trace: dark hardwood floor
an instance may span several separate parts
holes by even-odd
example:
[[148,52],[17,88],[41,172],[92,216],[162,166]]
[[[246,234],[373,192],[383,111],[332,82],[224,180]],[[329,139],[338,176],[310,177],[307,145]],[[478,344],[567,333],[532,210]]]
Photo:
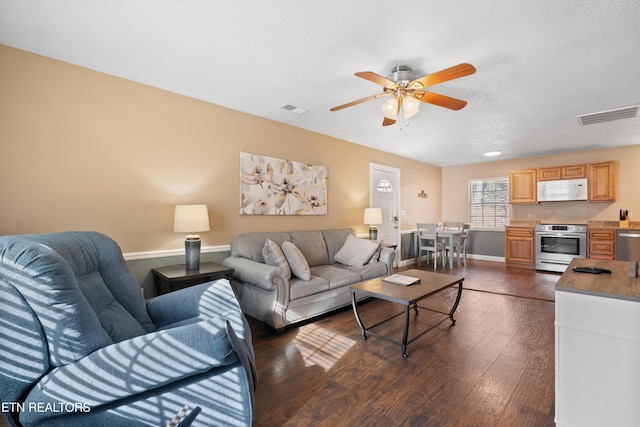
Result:
[[[259,383],[256,395],[256,426],[504,426],[553,426],[554,402],[554,315],[553,288],[560,275],[504,267],[505,264],[470,260],[467,268],[437,269],[441,272],[464,276],[464,290],[454,325],[447,321],[409,345],[407,360],[401,356],[400,347],[372,336],[364,342],[350,307],[297,327],[292,328],[277,337],[261,323],[250,318],[259,373]],[[373,299],[361,306],[364,323],[401,311],[400,306]],[[420,305],[449,307],[455,297],[456,289],[450,289],[434,298],[422,301]],[[423,309],[412,326],[422,327],[434,319]],[[0,418],[0,426],[7,425]]]
[[[553,286],[560,275],[504,267],[503,263],[469,260],[468,266],[443,271],[465,277],[463,294],[456,316],[456,324],[446,321],[408,346],[408,358],[402,358],[400,347],[375,337],[364,340],[350,307],[288,330],[277,336],[261,323],[250,318],[259,373],[259,383],[256,395],[256,426],[554,426],[554,315]],[[371,299],[362,305],[361,315],[366,324],[403,310],[400,305]],[[457,290],[452,288],[420,303],[448,311]],[[429,312],[422,310],[412,321],[412,327],[420,328],[437,323]],[[401,316],[395,326],[400,338]]]

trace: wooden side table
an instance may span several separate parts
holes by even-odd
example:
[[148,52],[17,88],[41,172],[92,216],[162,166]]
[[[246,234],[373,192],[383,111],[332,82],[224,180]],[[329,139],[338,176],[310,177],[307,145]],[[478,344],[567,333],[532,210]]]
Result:
[[160,295],[166,293],[191,286],[222,278],[226,278],[230,280],[234,269],[212,262],[201,262],[199,270],[187,270],[185,264],[174,265],[152,269],[153,276],[156,295]]

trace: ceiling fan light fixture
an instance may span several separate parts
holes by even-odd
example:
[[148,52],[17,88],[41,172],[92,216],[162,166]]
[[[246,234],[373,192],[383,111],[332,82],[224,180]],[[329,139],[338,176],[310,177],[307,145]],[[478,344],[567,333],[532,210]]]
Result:
[[418,113],[420,105],[420,101],[411,95],[406,95],[403,99],[403,110],[404,118],[407,119],[413,116]]
[[395,97],[390,99],[383,104],[381,108],[382,111],[385,116],[386,117],[390,119],[395,119],[397,118],[398,106],[398,101]]

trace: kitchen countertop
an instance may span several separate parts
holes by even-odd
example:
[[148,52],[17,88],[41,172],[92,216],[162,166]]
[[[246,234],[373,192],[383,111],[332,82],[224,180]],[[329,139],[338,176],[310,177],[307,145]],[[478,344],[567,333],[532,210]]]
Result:
[[640,230],[640,222],[636,221],[629,221],[629,227],[620,227],[620,221],[588,221],[587,224],[589,228],[608,229],[631,229]]
[[515,227],[532,227],[532,228],[541,223],[541,221],[539,220],[532,220],[528,219],[530,220],[511,220],[508,226]]
[[[630,221],[629,227],[620,227],[620,221],[587,221],[586,225],[591,229],[619,229],[640,230],[640,221]],[[516,220],[510,220],[509,227],[535,227],[536,225],[544,223],[543,221],[534,219]],[[566,222],[569,223],[575,223],[573,222]]]
[[[569,266],[557,282],[555,287],[556,291],[562,291],[578,293],[595,296],[599,296],[640,302],[640,278],[633,278],[629,277],[629,262],[592,259],[584,259],[574,258]],[[571,270],[577,266],[585,266],[603,268],[611,270],[612,274],[600,274],[578,273]]]

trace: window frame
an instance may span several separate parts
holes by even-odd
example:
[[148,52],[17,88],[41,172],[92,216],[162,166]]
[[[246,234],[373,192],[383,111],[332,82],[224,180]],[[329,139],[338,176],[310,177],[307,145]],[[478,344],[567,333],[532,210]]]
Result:
[[[468,180],[468,192],[467,196],[468,206],[468,219],[472,229],[487,230],[503,230],[505,226],[509,224],[510,217],[509,198],[509,182],[508,177],[473,178]],[[473,194],[478,192],[472,189],[472,185],[482,184],[483,188],[481,196],[482,202],[474,202]],[[494,193],[492,197],[486,197],[484,188],[485,184],[499,185],[503,187],[486,193]],[[474,207],[480,206],[482,213],[481,217],[474,213]],[[488,207],[487,211],[493,210],[494,215],[485,215],[485,207]],[[477,217],[481,218],[481,225],[478,225]],[[505,215],[498,215],[498,211],[502,211]],[[491,200],[493,201],[485,201],[485,199]],[[491,220],[490,224],[486,223]],[[503,194],[495,194],[499,192]]]

